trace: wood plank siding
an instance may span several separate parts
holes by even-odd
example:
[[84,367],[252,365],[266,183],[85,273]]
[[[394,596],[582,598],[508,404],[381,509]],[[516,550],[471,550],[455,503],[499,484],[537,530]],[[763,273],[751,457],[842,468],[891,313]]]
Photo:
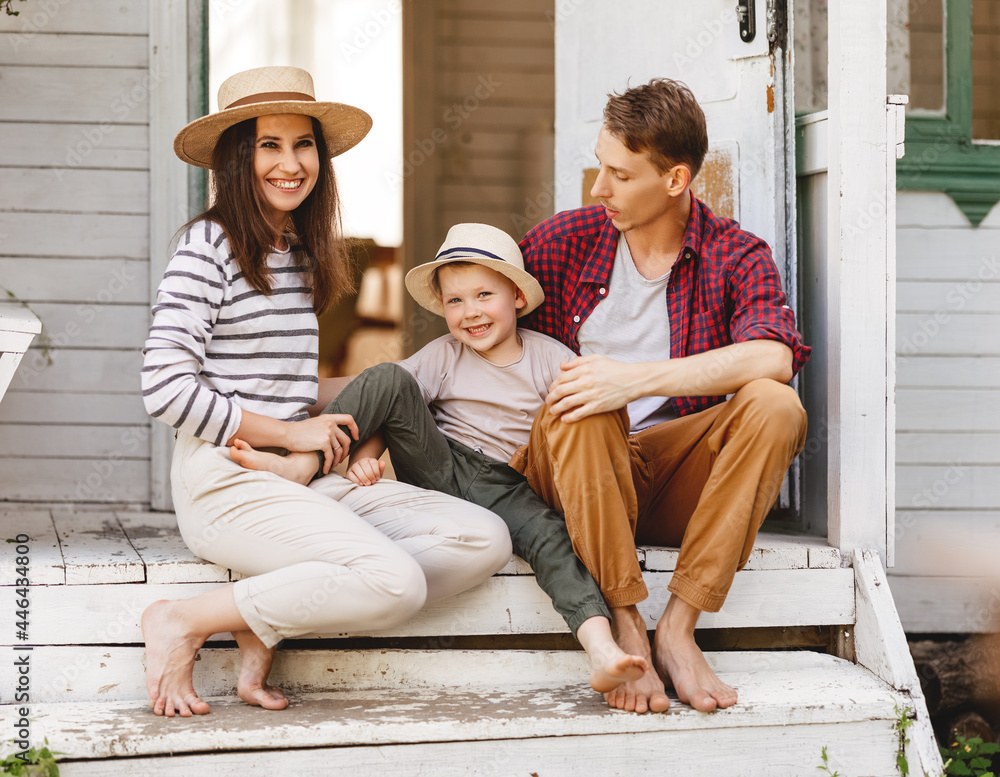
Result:
[[[529,228],[554,213],[554,122],[555,78],[554,55],[554,0],[518,0],[507,3],[493,3],[482,0],[437,0],[404,5],[404,83],[405,103],[403,162],[405,226],[404,255],[407,268],[426,261],[436,251],[449,227],[458,222],[479,222],[493,225],[520,239]],[[413,335],[407,346],[412,351],[446,331],[442,321],[407,302],[406,317]]]
[[[897,598],[904,626],[909,630],[981,631],[991,625],[968,609],[984,611],[990,597],[969,592],[995,575],[995,555],[1000,537],[1000,348],[996,334],[1000,321],[1000,214],[997,208],[974,230],[946,194],[923,192],[899,192],[897,226],[897,398],[896,517],[897,567],[890,571],[890,584]],[[928,599],[928,584],[937,593]]]
[[536,202],[546,180],[551,180],[554,107],[554,33],[551,2],[522,1],[499,4],[470,0],[440,0],[436,36],[437,79],[434,85],[438,113],[447,136],[441,146],[440,189],[440,235],[452,224],[465,220],[488,223],[509,232],[518,239],[532,226],[553,212],[551,193],[547,201]]
[[0,501],[144,502],[149,502],[149,423],[138,392],[139,353],[147,327],[149,299],[149,95],[169,75],[150,70],[148,4],[109,0],[23,4],[17,17],[0,15],[0,148],[0,166],[7,183],[0,194],[0,293],[28,305],[44,326],[25,357],[0,408]]

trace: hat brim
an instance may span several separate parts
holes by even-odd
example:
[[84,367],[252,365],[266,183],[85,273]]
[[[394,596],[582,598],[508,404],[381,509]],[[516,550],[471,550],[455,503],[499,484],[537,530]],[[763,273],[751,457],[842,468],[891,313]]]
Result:
[[503,260],[490,259],[479,255],[471,254],[467,256],[453,255],[444,260],[437,260],[420,265],[409,271],[404,279],[407,290],[416,302],[424,308],[440,316],[444,316],[445,312],[439,295],[435,294],[430,283],[433,274],[441,267],[457,262],[467,262],[481,265],[502,274],[514,283],[524,295],[527,304],[517,314],[518,318],[525,316],[535,310],[544,300],[544,293],[538,281],[527,272]]
[[182,161],[195,166],[212,169],[214,151],[218,141],[225,130],[245,120],[266,115],[287,114],[299,114],[314,117],[320,121],[329,156],[333,158],[353,147],[367,135],[372,125],[372,119],[366,112],[353,106],[339,103],[303,101],[274,101],[249,104],[221,111],[198,119],[185,126],[177,135],[174,142],[175,153]]

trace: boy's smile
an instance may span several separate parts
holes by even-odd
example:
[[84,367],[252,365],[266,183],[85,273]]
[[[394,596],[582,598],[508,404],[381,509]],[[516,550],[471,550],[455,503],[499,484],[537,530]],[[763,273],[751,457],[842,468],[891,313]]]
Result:
[[520,358],[522,350],[516,331],[517,312],[527,304],[523,294],[509,279],[497,272],[479,264],[448,264],[438,269],[437,278],[441,292],[445,318],[452,336],[475,350],[488,360],[499,365],[512,364]]

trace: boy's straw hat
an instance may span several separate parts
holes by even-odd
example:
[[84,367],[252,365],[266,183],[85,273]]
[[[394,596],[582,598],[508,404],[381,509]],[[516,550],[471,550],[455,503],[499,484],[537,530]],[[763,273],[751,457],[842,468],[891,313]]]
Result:
[[408,272],[405,278],[406,288],[417,303],[434,313],[443,316],[444,310],[439,293],[435,293],[430,282],[435,272],[442,266],[456,262],[469,262],[482,265],[503,275],[512,281],[523,293],[527,303],[518,313],[518,317],[526,315],[539,306],[544,300],[544,294],[538,281],[524,270],[523,258],[518,245],[508,234],[492,226],[476,223],[464,223],[453,226],[449,231],[434,260],[418,266]]
[[175,138],[174,149],[179,159],[196,166],[211,169],[215,147],[222,133],[231,126],[247,119],[276,114],[300,114],[314,117],[320,121],[330,158],[337,156],[360,142],[372,127],[372,119],[365,111],[345,104],[316,101],[312,78],[308,72],[299,68],[284,66],[273,66],[244,71],[230,77],[220,86],[218,100],[220,111],[193,121],[182,129]]

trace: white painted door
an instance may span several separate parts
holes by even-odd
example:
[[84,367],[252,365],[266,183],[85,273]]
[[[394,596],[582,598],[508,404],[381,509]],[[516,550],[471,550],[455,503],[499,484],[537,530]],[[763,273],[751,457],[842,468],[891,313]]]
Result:
[[775,42],[770,42],[766,0],[755,0],[755,36],[748,44],[741,35],[736,0],[693,0],[689,2],[646,0],[612,3],[602,0],[556,0],[556,129],[557,211],[587,203],[587,171],[595,167],[593,148],[608,93],[641,84],[656,76],[685,81],[706,113],[710,144],[709,154],[692,190],[718,214],[734,218],[769,244],[788,291],[794,291],[794,224],[793,193],[794,157],[788,129],[791,125],[791,98],[784,86],[791,83],[788,53],[784,49],[786,20],[775,17],[770,29]]
[[[767,13],[767,0],[755,1],[754,36],[748,43],[743,37],[735,0],[693,0],[689,2],[646,0],[612,3],[602,0],[557,0],[555,12],[556,38],[556,211],[590,203],[589,190],[596,172],[594,146],[608,95],[661,76],[685,82],[705,111],[709,138],[709,151],[701,171],[692,183],[692,191],[719,215],[737,219],[745,229],[763,238],[770,246],[791,305],[796,308],[793,114],[791,65],[784,44],[789,27],[781,16]],[[782,490],[778,506],[797,514],[798,470],[795,466]]]

